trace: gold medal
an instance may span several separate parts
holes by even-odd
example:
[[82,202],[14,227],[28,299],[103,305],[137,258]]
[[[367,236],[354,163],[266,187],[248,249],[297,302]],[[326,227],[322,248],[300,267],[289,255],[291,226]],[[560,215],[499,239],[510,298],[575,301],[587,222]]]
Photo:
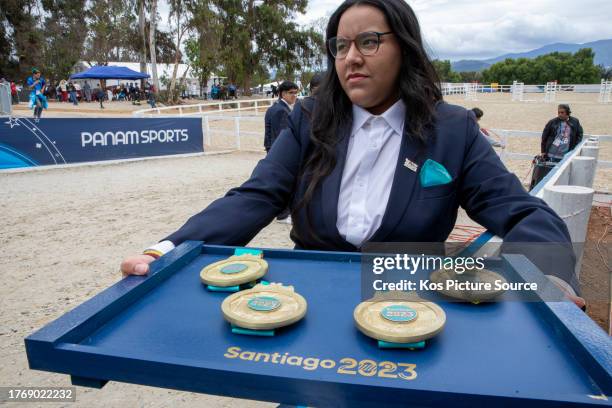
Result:
[[222,312],[225,319],[236,327],[255,330],[269,330],[293,324],[303,318],[307,310],[307,302],[302,296],[295,292],[293,286],[284,286],[280,284],[258,284],[254,288],[232,294],[225,299],[222,304]]
[[232,256],[224,260],[216,262],[206,266],[201,272],[200,275],[202,282],[207,285],[219,287],[227,287],[236,286],[256,281],[265,275],[268,270],[268,263],[259,256],[248,254]]
[[354,310],[354,318],[357,328],[367,336],[375,339],[393,343],[417,343],[433,337],[443,330],[446,318],[445,312],[437,305],[431,302],[398,300],[373,299],[360,303]]
[[468,301],[474,303],[478,303],[491,300],[502,294],[505,290],[496,288],[495,282],[497,281],[501,284],[507,283],[506,279],[498,273],[486,269],[467,271],[459,275],[452,270],[441,269],[433,272],[430,276],[430,280],[435,283],[439,283],[443,285],[443,289],[439,290],[440,293],[453,298]]

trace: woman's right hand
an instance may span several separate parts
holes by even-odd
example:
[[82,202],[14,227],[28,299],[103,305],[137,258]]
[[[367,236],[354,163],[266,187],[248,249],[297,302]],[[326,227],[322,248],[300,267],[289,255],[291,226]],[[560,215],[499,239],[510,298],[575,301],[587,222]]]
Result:
[[146,275],[149,271],[149,264],[155,260],[153,256],[141,254],[142,255],[131,256],[124,259],[121,264],[120,269],[123,275],[123,276],[132,275]]

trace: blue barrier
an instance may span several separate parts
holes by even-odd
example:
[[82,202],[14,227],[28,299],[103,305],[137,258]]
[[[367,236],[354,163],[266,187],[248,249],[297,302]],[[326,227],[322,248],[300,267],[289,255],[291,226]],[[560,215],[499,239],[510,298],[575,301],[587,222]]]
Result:
[[45,118],[38,121],[28,118],[18,118],[9,117],[0,119],[0,169],[124,159],[203,152],[201,118],[95,118]]

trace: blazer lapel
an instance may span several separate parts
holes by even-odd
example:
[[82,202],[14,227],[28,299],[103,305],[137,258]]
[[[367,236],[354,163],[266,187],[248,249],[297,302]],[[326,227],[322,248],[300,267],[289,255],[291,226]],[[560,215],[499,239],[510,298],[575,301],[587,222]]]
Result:
[[343,172],[347,154],[351,125],[343,127],[340,131],[341,138],[336,147],[336,164],[334,169],[330,175],[326,177],[322,184],[321,195],[322,200],[323,216],[324,222],[330,236],[338,240],[345,242],[340,235],[336,226],[337,220],[337,211],[341,182]]
[[[404,130],[402,141],[390,194],[386,209],[380,227],[368,241],[375,242],[384,242],[385,238],[389,235],[400,221],[402,217],[407,210],[410,202],[413,197],[413,191],[418,178],[419,169],[411,169],[404,165],[407,159],[420,167],[423,163],[425,158],[426,147],[420,142],[416,141]],[[432,137],[432,133],[430,131],[427,136]],[[406,122],[410,119],[406,118]]]

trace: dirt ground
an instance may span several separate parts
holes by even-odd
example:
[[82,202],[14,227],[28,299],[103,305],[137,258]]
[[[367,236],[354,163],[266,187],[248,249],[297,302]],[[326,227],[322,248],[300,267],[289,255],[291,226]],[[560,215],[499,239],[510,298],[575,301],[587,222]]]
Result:
[[[211,155],[28,171],[0,173],[0,226],[0,244],[4,255],[0,260],[0,278],[4,284],[0,288],[0,377],[4,386],[69,386],[69,376],[28,370],[24,349],[23,338],[120,280],[119,261],[127,255],[135,254],[177,228],[192,214],[243,181],[264,154],[260,152],[240,152],[222,155]],[[99,407],[117,406],[163,407],[172,406],[242,407],[275,406],[270,404],[111,382],[101,391],[78,387],[76,403],[68,406]],[[555,115],[556,104],[510,102],[510,95],[479,95],[479,101],[466,103],[459,97],[448,98],[451,102],[480,107],[485,111],[483,126],[491,128],[541,131],[546,121]],[[575,115],[581,120],[586,133],[612,135],[612,105],[597,105],[597,95],[567,95]],[[92,106],[72,107],[68,104],[54,105],[42,115],[49,117],[97,117],[130,116],[133,109],[129,104],[109,103],[110,108],[101,113]],[[251,242],[252,246],[292,248],[287,224],[271,223]],[[586,253],[582,277],[583,290],[590,288],[601,290],[606,276],[588,265],[600,255]],[[597,240],[606,232],[602,225],[610,225],[610,216],[593,209],[588,239]],[[521,179],[528,179],[530,161],[508,160],[505,165]],[[610,192],[612,169],[598,169],[596,189]],[[538,148],[537,139],[526,139],[511,147],[536,155]],[[592,305],[588,311],[598,323],[605,327],[605,306]],[[611,143],[605,142],[599,157],[612,161]],[[458,224],[473,225],[472,221],[463,215]],[[21,106],[17,113],[27,115],[32,114]],[[254,148],[260,149],[259,140],[254,138]],[[262,125],[254,122],[254,131],[259,131]],[[44,408],[59,405],[45,402]],[[600,297],[606,294],[598,291],[593,296]],[[558,103],[566,96],[561,94],[557,98]],[[610,230],[603,241],[609,242]],[[213,144],[216,149],[222,148],[222,144]]]
[[587,235],[587,242],[585,246],[580,276],[582,295],[586,300],[588,305],[587,311],[590,317],[607,332],[611,329],[611,309],[610,300],[612,277],[611,263],[612,259],[612,215],[610,206],[594,206],[591,213]]

